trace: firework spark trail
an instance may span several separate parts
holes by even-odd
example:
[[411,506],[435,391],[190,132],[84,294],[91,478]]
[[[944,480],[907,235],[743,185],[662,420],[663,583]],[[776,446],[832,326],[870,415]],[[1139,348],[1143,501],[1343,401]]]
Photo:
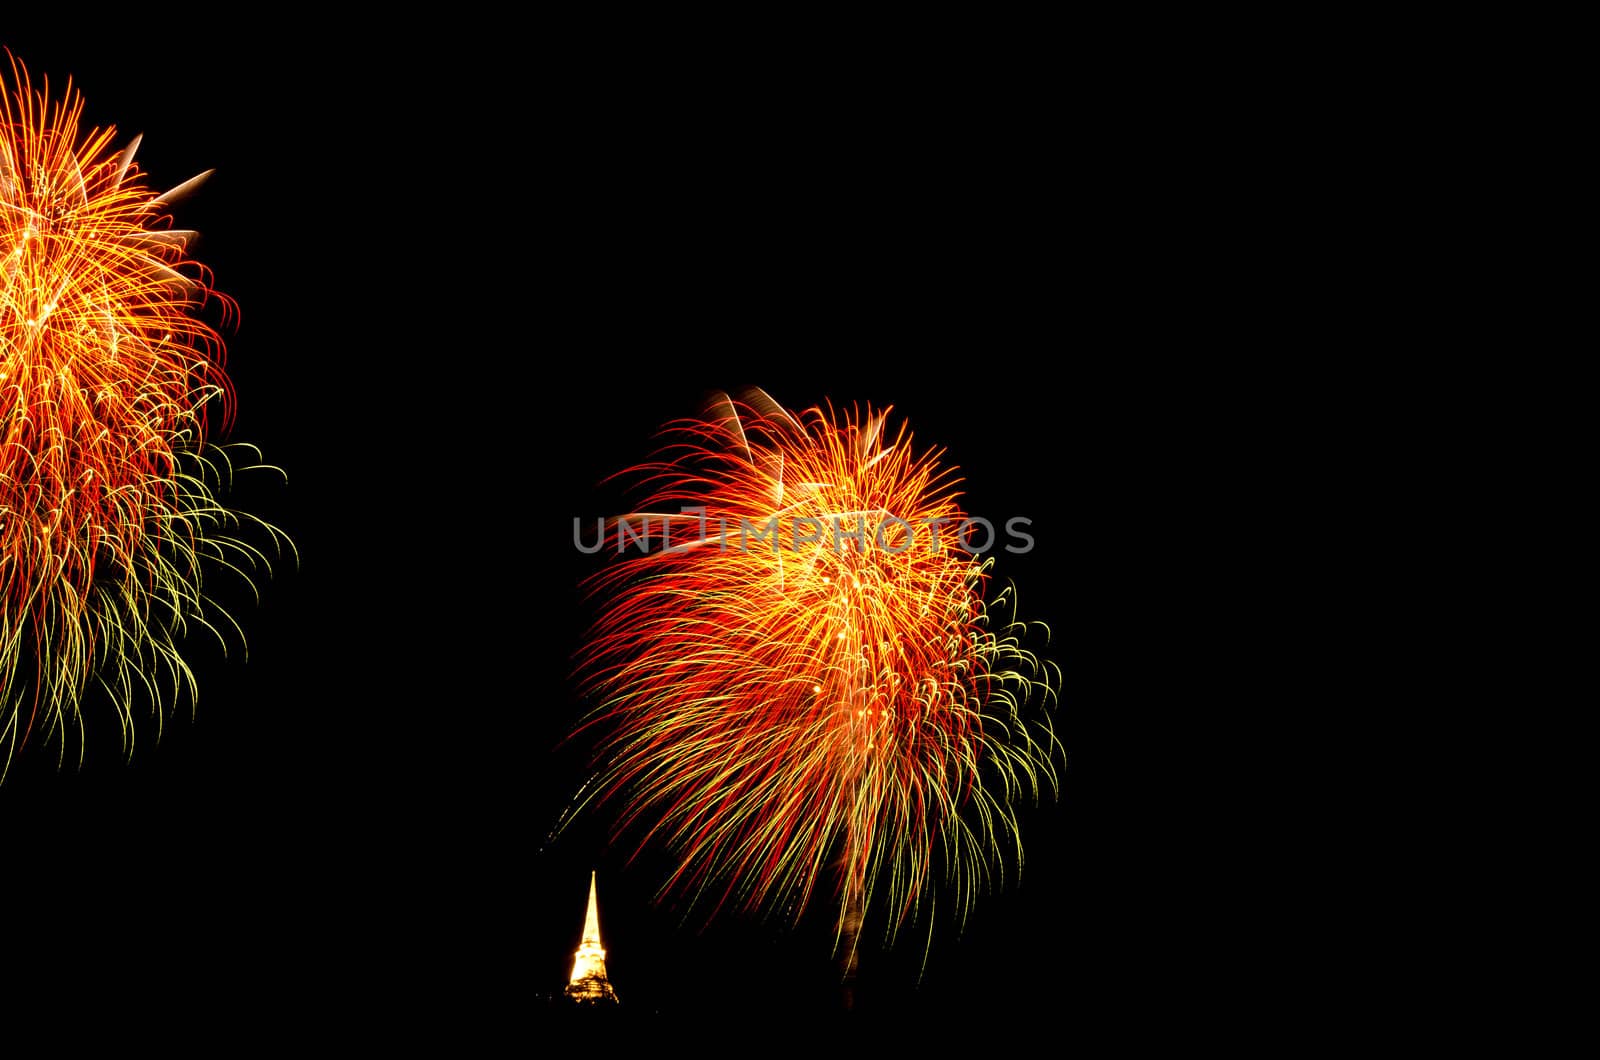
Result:
[[883,908],[887,941],[924,906],[942,865],[961,917],[997,867],[1020,856],[1013,804],[1056,789],[1057,742],[1045,707],[1053,704],[1060,672],[1022,647],[1023,626],[996,620],[985,602],[988,563],[956,545],[955,528],[966,517],[941,452],[916,453],[904,424],[890,436],[887,413],[812,410],[795,418],[758,390],[739,403],[723,397],[706,418],[676,423],[660,459],[627,472],[649,493],[644,510],[613,521],[607,536],[626,550],[589,582],[600,611],[579,663],[598,706],[584,724],[600,733],[601,772],[581,802],[621,798],[620,825],[677,850],[682,860],[665,887],[720,907],[802,912],[829,876],[847,943],[862,909]]
[[11,87],[0,78],[0,735],[2,780],[16,752],[41,730],[66,752],[69,730],[81,731],[80,704],[89,688],[103,688],[119,715],[128,752],[134,747],[134,704],[148,701],[160,725],[163,704],[197,693],[194,674],[177,648],[193,623],[228,641],[221,628],[238,628],[202,591],[202,565],[235,570],[245,577],[270,568],[264,551],[233,535],[245,522],[261,527],[274,551],[290,543],[274,527],[221,506],[216,498],[235,472],[228,452],[208,445],[208,409],[216,405],[225,431],[234,409],[220,334],[192,313],[209,299],[220,303],[226,321],[232,304],[209,288],[209,275],[184,253],[193,233],[166,227],[165,209],[204,180],[205,173],[159,196],[146,187],[132,159],[139,139],[116,151],[114,129],[80,129],[84,101],[71,89],[53,103],[13,57]]

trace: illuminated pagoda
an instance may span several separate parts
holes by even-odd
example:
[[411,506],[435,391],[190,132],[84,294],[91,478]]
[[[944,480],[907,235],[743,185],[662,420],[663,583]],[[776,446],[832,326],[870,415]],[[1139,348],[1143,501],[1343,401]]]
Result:
[[566,989],[567,996],[578,1003],[618,1003],[618,998],[607,977],[604,961],[605,951],[602,946],[598,920],[596,877],[592,871],[589,898],[582,939],[576,952],[570,982]]

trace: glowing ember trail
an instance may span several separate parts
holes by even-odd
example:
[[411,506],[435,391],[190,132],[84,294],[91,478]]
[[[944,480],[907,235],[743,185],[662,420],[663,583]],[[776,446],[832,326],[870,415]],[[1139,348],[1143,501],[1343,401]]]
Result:
[[666,887],[710,906],[801,915],[820,887],[835,906],[848,972],[862,915],[880,916],[886,942],[918,912],[930,912],[938,880],[961,917],[1001,865],[1021,856],[1013,805],[1056,788],[1059,745],[1049,722],[1060,672],[1022,647],[1023,625],[995,617],[1012,609],[1009,589],[985,606],[988,561],[960,547],[957,481],[936,452],[917,454],[904,424],[891,434],[887,413],[811,410],[796,418],[758,390],[739,401],[721,397],[703,419],[674,423],[659,459],[627,473],[650,494],[644,509],[611,522],[605,539],[612,561],[588,583],[600,613],[580,660],[588,691],[599,703],[583,726],[599,733],[601,767],[578,804],[620,798],[619,828],[674,849],[681,859]]
[[166,208],[201,182],[203,174],[160,196],[147,189],[132,161],[138,139],[115,151],[113,129],[79,130],[83,101],[70,89],[53,104],[13,58],[11,86],[0,77],[0,746],[0,780],[29,738],[59,739],[63,758],[72,730],[81,733],[80,703],[92,686],[104,690],[121,720],[124,746],[133,751],[135,704],[149,704],[160,726],[163,705],[196,692],[194,674],[177,649],[191,622],[215,632],[232,622],[202,593],[202,567],[222,565],[244,574],[266,568],[266,555],[231,535],[245,520],[263,527],[275,550],[283,540],[276,529],[220,506],[215,494],[234,469],[223,451],[207,447],[207,405],[218,405],[224,430],[233,411],[221,337],[191,312],[212,297],[206,272],[184,254],[192,233],[166,227]]

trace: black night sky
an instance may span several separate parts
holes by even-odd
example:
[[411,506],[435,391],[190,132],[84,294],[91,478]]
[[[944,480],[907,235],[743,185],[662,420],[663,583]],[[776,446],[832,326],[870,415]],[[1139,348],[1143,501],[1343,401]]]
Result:
[[88,762],[56,769],[53,746],[31,745],[0,792],[7,903],[41,974],[69,976],[85,993],[187,997],[251,1026],[283,1027],[287,1010],[357,1020],[400,1012],[493,1033],[542,1016],[538,998],[564,986],[595,866],[612,981],[633,1011],[693,1016],[707,1003],[788,1017],[828,1012],[836,997],[824,914],[795,931],[743,920],[680,928],[673,909],[650,904],[661,861],[609,847],[598,820],[544,846],[582,764],[554,747],[580,710],[570,660],[588,616],[577,583],[594,565],[571,546],[571,519],[610,513],[619,500],[600,480],[647,457],[662,422],[696,412],[707,391],[760,385],[791,409],[822,402],[890,404],[963,469],[970,512],[1033,519],[1034,552],[1000,556],[997,576],[1017,583],[1025,616],[1051,624],[1066,686],[1057,729],[1069,752],[1061,800],[1024,812],[1025,874],[980,903],[962,935],[941,918],[919,987],[920,935],[890,952],[864,951],[862,1001],[878,1013],[1016,1018],[1071,1024],[1122,991],[1113,955],[1135,902],[1108,902],[1096,794],[1104,764],[1089,733],[1115,679],[1097,671],[1094,645],[1108,636],[1088,585],[1116,577],[1095,526],[1130,439],[1102,341],[1076,338],[1066,262],[1073,253],[1068,117],[1051,67],[949,56],[909,69],[868,54],[781,62],[763,51],[711,64],[590,33],[533,41],[497,32],[261,30],[264,40],[133,22],[87,42],[77,27],[0,36],[38,81],[75,81],[93,122],[144,135],[139,161],[160,187],[213,167],[217,176],[175,213],[241,315],[228,347],[240,408],[232,439],[254,443],[289,476],[242,483],[233,501],[288,531],[302,556],[235,612],[249,637],[249,663],[193,642],[202,693],[124,761],[109,711],[91,711]]

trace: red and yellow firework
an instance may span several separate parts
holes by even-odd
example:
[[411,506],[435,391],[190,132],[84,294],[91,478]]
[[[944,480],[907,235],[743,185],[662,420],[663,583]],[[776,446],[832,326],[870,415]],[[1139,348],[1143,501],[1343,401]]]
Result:
[[1019,858],[1014,805],[1055,789],[1058,745],[1048,719],[1060,672],[1023,648],[1024,626],[995,617],[1012,606],[1008,590],[987,601],[988,561],[961,547],[957,481],[936,452],[917,453],[905,425],[889,434],[888,413],[812,409],[796,418],[758,390],[741,402],[720,398],[705,418],[676,424],[660,459],[630,472],[650,493],[645,509],[612,522],[606,540],[618,557],[590,581],[600,612],[580,662],[599,704],[586,723],[600,732],[602,769],[583,801],[621,797],[620,828],[638,828],[645,842],[663,841],[682,856],[668,887],[713,905],[801,914],[821,886],[838,905],[842,933],[849,938],[864,909],[882,909],[886,938],[933,899],[935,876],[947,877],[960,915],[1009,851]]
[[159,195],[146,187],[133,161],[138,139],[117,150],[112,129],[80,129],[83,99],[70,89],[53,103],[14,59],[10,87],[0,78],[0,746],[0,779],[18,749],[40,732],[66,749],[68,731],[80,731],[80,704],[89,688],[104,688],[121,719],[125,746],[132,751],[135,703],[150,703],[159,723],[163,704],[195,691],[195,678],[177,648],[189,622],[213,629],[221,613],[202,594],[201,567],[213,560],[246,572],[262,567],[267,557],[229,532],[247,517],[222,508],[215,494],[233,467],[221,450],[207,449],[208,411],[215,408],[225,429],[233,408],[221,337],[194,312],[213,295],[205,271],[185,255],[192,232],[170,229],[166,209],[206,175]]

